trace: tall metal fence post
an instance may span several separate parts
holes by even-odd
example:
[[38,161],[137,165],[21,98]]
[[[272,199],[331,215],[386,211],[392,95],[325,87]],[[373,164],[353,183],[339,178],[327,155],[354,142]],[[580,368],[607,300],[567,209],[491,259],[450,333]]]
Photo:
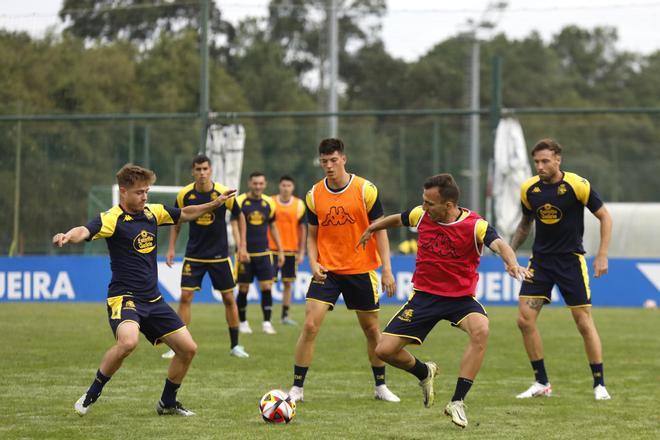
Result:
[[[399,175],[400,203],[400,212],[403,212],[408,209],[407,204],[406,182],[407,178],[406,165],[406,156],[405,152],[406,146],[406,126],[401,119],[399,130],[399,167],[400,171]],[[406,240],[406,228],[399,228],[399,242]]]
[[22,141],[22,120],[19,119],[17,123],[16,150],[15,177],[14,200],[13,232],[12,237],[12,242],[8,254],[9,256],[13,256],[17,254],[20,230],[20,208],[21,204],[20,195],[21,169]]
[[206,154],[206,142],[209,112],[209,71],[208,62],[209,58],[208,41],[209,0],[200,0],[201,11],[200,12],[200,23],[201,27],[200,34],[200,105],[199,109],[200,125],[199,151]]

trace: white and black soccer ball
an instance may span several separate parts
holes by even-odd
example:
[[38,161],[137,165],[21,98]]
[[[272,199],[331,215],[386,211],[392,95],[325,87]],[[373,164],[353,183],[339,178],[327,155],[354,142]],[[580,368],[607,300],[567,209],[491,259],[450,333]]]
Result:
[[295,401],[290,398],[287,393],[281,390],[276,389],[268,392],[262,397],[259,404],[259,407],[263,420],[269,423],[288,423],[295,417],[296,411]]

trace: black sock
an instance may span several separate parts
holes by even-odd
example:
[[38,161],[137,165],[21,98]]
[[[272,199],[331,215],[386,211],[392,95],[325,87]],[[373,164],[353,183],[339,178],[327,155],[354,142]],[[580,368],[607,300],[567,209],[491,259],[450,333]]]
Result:
[[473,383],[473,381],[465,378],[459,377],[456,385],[455,392],[452,398],[452,401],[464,400],[466,395],[470,389]]
[[238,344],[239,332],[239,328],[237,327],[229,327],[230,343],[230,348],[234,348]]
[[272,294],[270,289],[262,290],[261,300],[261,304],[263,313],[264,321],[271,321],[272,305]]
[[603,367],[603,363],[599,363],[597,364],[590,364],[590,369],[591,367],[594,382],[593,383],[593,387],[595,387],[599,385],[605,386],[604,379]]
[[172,382],[168,379],[166,379],[164,388],[161,397],[160,401],[164,407],[172,407],[176,405],[176,395],[179,388],[181,384],[176,384]]
[[420,382],[428,377],[429,371],[427,365],[419,360],[420,359],[415,358],[415,364],[412,368],[407,371],[417,377]]
[[539,383],[546,385],[549,383],[544,364],[544,359],[540,359],[535,361],[531,361],[531,364],[534,371],[535,376],[535,380]]
[[376,386],[383,385],[385,384],[385,366],[380,367],[372,366],[372,370],[374,377]]
[[105,385],[111,378],[111,377],[103,375],[100,370],[97,370],[95,379],[89,388],[86,394],[86,397],[83,404],[84,406],[88,406],[96,401],[101,394],[102,390]]
[[288,318],[289,312],[289,306],[287,305],[282,305],[282,311],[281,318],[284,319]]
[[240,322],[245,322],[246,320],[247,297],[248,292],[243,292],[239,290],[236,301],[238,310],[239,318]]
[[308,367],[303,367],[296,365],[294,365],[294,380],[293,385],[299,387],[303,387],[303,386],[308,369]]

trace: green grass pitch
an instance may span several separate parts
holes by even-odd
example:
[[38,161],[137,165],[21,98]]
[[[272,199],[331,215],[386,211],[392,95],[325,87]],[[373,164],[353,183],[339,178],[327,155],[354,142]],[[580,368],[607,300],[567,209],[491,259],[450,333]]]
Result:
[[[614,399],[597,403],[593,398],[590,373],[579,335],[566,308],[547,308],[541,313],[540,328],[545,341],[546,364],[556,397],[519,400],[513,397],[531,384],[532,376],[515,322],[516,309],[490,306],[491,336],[484,366],[467,398],[469,426],[464,430],[454,426],[441,411],[452,394],[466,335],[442,321],[422,346],[411,349],[418,358],[437,361],[440,371],[436,381],[436,405],[425,410],[416,378],[393,368],[386,370],[389,387],[403,399],[398,405],[373,400],[373,378],[366,357],[364,340],[354,315],[341,305],[327,316],[318,339],[315,359],[306,379],[305,396],[291,425],[268,425],[261,420],[257,407],[261,395],[273,388],[287,389],[291,382],[294,347],[300,328],[276,326],[279,335],[269,336],[260,333],[258,305],[248,307],[255,334],[242,336],[241,341],[252,356],[247,360],[230,357],[223,305],[194,304],[191,331],[200,348],[178,398],[198,415],[192,418],[158,417],[153,409],[162,389],[168,362],[160,357],[165,348],[152,348],[145,339],[106,387],[101,398],[82,419],[71,408],[92,380],[102,354],[113,343],[103,304],[0,304],[0,439],[154,439],[250,439],[255,438],[348,439],[500,438],[505,439],[543,438],[660,439],[660,318],[658,310],[594,309],[594,316],[604,344],[606,384]],[[397,308],[389,306],[380,311],[383,326]],[[302,322],[303,306],[293,306],[293,317]]]

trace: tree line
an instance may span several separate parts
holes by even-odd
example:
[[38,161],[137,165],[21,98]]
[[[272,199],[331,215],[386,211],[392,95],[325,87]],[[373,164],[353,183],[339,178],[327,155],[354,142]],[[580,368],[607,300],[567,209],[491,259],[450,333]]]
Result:
[[[21,32],[0,31],[0,115],[79,113],[195,113],[199,107],[199,2],[181,2],[125,0],[63,0],[60,16],[65,29],[38,39]],[[43,252],[43,243],[54,230],[86,221],[92,186],[113,184],[114,171],[129,159],[148,164],[158,172],[160,184],[185,183],[189,177],[189,160],[198,148],[199,121],[166,119],[151,121],[22,122],[21,223],[25,252]],[[546,42],[536,32],[516,41],[500,34],[481,44],[481,108],[491,106],[491,58],[498,55],[503,61],[502,95],[504,107],[546,107],[587,108],[660,107],[660,51],[647,55],[618,50],[616,29],[604,27],[589,29],[567,26]],[[266,18],[249,17],[235,24],[226,21],[216,1],[210,1],[210,108],[216,112],[318,111],[325,101],[322,73],[326,52],[327,24],[324,19],[325,1],[272,0]],[[389,55],[380,36],[380,22],[386,11],[385,0],[345,0],[339,4],[341,110],[456,109],[468,107],[467,64],[472,42],[459,34],[438,43],[416,61],[409,62]],[[349,147],[350,168],[377,183],[387,212],[416,204],[423,177],[441,171],[452,171],[467,191],[466,117],[456,116],[373,116],[339,119],[340,132]],[[658,113],[588,115],[519,115],[529,144],[541,137],[555,137],[566,146],[566,167],[587,176],[608,201],[657,201]],[[273,181],[287,172],[297,177],[300,196],[321,174],[313,162],[318,141],[326,134],[326,121],[314,118],[277,117],[272,119],[250,118],[221,120],[245,124],[247,135],[244,174],[260,168]],[[14,174],[19,131],[16,122],[0,122],[0,182],[7,190],[0,198],[0,224],[12,225]],[[489,120],[483,117],[481,135],[484,180],[493,143]],[[0,232],[0,253],[7,252],[10,227]]]

